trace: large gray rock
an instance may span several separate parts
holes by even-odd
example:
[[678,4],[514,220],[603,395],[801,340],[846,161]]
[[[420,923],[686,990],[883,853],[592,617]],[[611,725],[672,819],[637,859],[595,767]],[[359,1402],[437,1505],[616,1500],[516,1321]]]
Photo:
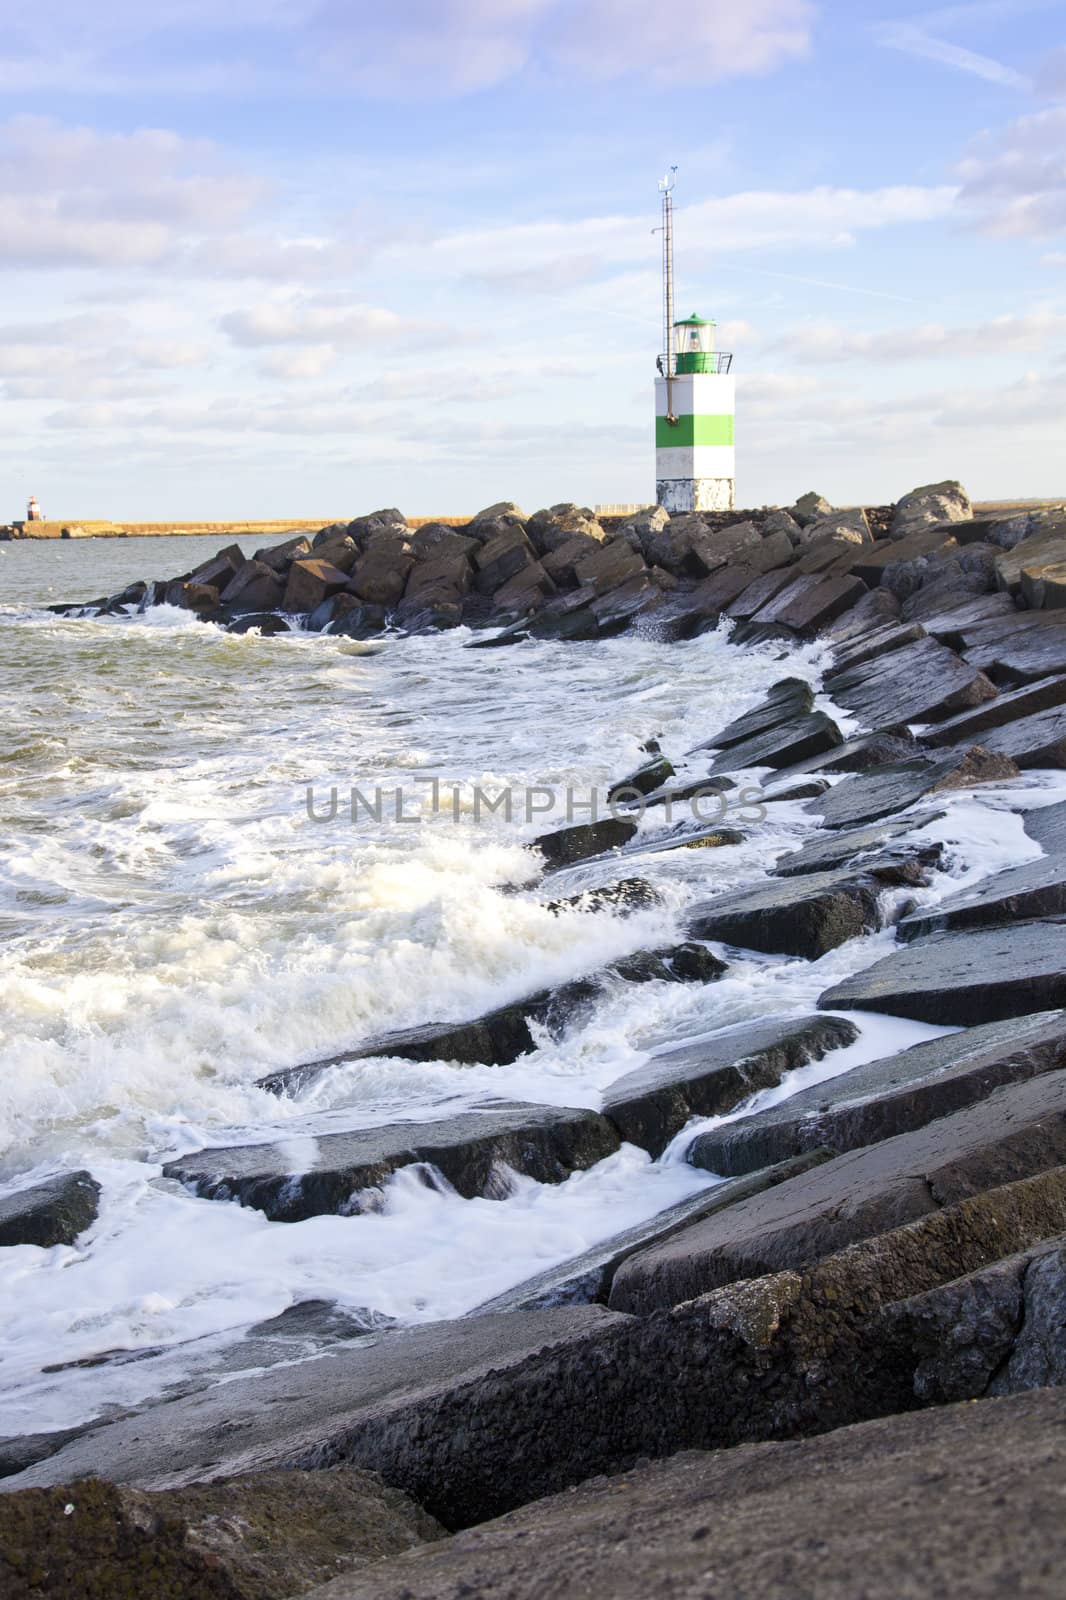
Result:
[[743,621],[750,620],[765,605],[779,594],[793,580],[794,574],[790,567],[782,567],[762,574],[747,586],[737,598],[726,607],[725,614],[732,619]]
[[[1034,584],[1039,583],[1044,572],[1061,564],[1066,558],[1066,512],[1062,512],[1017,544],[997,557],[995,564],[997,588],[1016,597],[1027,587],[1026,601],[1032,605]],[[1023,575],[1028,572],[1028,581]]]
[[484,508],[475,515],[469,526],[475,537],[480,537],[482,529],[488,526],[510,525],[515,526],[524,526],[527,520],[525,514],[515,502],[501,501]]
[[441,1121],[398,1124],[346,1133],[324,1134],[310,1142],[314,1149],[293,1154],[293,1142],[202,1150],[165,1165],[163,1172],[205,1198],[231,1200],[261,1211],[273,1221],[293,1222],[324,1214],[345,1215],[379,1208],[382,1185],[398,1168],[417,1163],[434,1169],[463,1197],[503,1198],[513,1190],[512,1173],[518,1172],[542,1182],[561,1182],[573,1172],[590,1166],[618,1148],[619,1138],[609,1123],[595,1112],[516,1104],[459,1113]]
[[866,772],[873,768],[911,760],[923,754],[917,741],[906,728],[852,736],[826,753],[816,755],[791,763],[777,772],[773,782],[791,781],[811,773],[825,774]]
[[852,869],[835,872],[823,872],[778,879],[721,895],[688,908],[688,927],[692,936],[771,953],[789,954],[814,961],[841,944],[881,926],[879,894],[883,885],[872,875]]
[[996,690],[980,671],[931,638],[920,638],[872,661],[863,661],[828,677],[824,688],[834,702],[863,720],[867,727],[879,729],[920,721],[934,721],[994,699]]
[[544,556],[542,562],[543,569],[559,587],[576,588],[579,584],[576,568],[579,561],[594,554],[599,548],[597,541],[583,534],[567,534],[565,539],[553,547],[550,553]]
[[841,642],[835,649],[832,676],[837,677],[849,673],[856,668],[915,643],[927,635],[920,623],[903,623],[893,619],[882,626],[871,628]]
[[800,542],[801,546],[808,546],[820,540],[831,538],[845,544],[865,545],[872,541],[872,535],[865,511],[861,507],[846,511],[830,511],[822,514],[802,528]]
[[972,520],[972,506],[968,495],[958,480],[948,480],[912,490],[897,503],[890,523],[890,538],[899,541],[917,531],[934,526]]
[[921,757],[877,766],[842,781],[821,798],[812,801],[805,809],[819,815],[827,828],[857,827],[903,811],[923,797],[988,781],[1002,782],[1017,775],[1017,767],[1009,758],[989,753],[976,746],[964,753],[960,750],[940,755],[935,759]]
[[887,856],[890,861],[912,856],[922,865],[934,865],[943,850],[941,844],[918,841],[912,844],[896,844],[909,834],[935,819],[942,813],[928,812],[896,820],[883,821],[845,832],[838,832],[812,842],[777,859],[772,872],[777,876],[830,872],[848,866],[871,870],[873,865]]
[[192,571],[189,576],[189,581],[213,586],[221,592],[245,563],[245,558],[239,545],[234,543]]
[[1066,1240],[1060,1237],[892,1306],[885,1320],[893,1338],[910,1349],[915,1360],[914,1389],[919,1400],[937,1404],[991,1394],[1007,1394],[1066,1382]]
[[262,548],[254,552],[254,561],[262,564],[279,574],[285,571],[293,560],[311,553],[311,544],[306,535],[298,534],[277,545]]
[[776,730],[811,712],[814,704],[814,693],[807,681],[797,678],[785,678],[772,685],[758,705],[733,720],[711,738],[704,741],[687,754],[708,748],[721,749],[739,744],[767,731]]
[[675,775],[675,769],[668,759],[659,754],[619,782],[611,786],[608,792],[608,801],[612,802],[627,791],[634,791],[641,796],[648,796],[660,789]]
[[550,869],[568,866],[615,849],[631,840],[637,832],[637,823],[624,818],[608,817],[592,823],[575,825],[540,836],[533,841],[533,847],[541,853]]
[[597,597],[607,594],[634,578],[646,575],[644,559],[623,541],[612,541],[595,548],[578,557],[574,564],[574,573],[579,585],[591,587]]
[[859,600],[866,591],[866,586],[859,577],[848,575],[823,577],[815,574],[801,574],[756,613],[754,620],[759,623],[777,625],[803,635],[815,634],[838,618]]
[[315,558],[328,562],[339,570],[350,574],[360,556],[360,548],[354,539],[347,535],[343,535],[315,547]]
[[818,1003],[823,1008],[873,1010],[947,1026],[966,1026],[1058,1007],[1066,1002],[1066,918],[1055,917],[1001,927],[934,934],[903,947],[823,993]]
[[921,735],[921,743],[926,747],[935,748],[958,744],[984,743],[984,735],[989,731],[1030,715],[1066,704],[1066,674],[1044,679],[1001,694],[977,707],[960,713],[932,727]]
[[403,1494],[360,1469],[341,1467],[322,1473],[274,1472],[151,1494],[99,1480],[84,1480],[50,1489],[31,1489],[0,1497],[0,1590],[8,1600],[111,1600],[128,1595],[164,1600],[288,1600],[316,1585],[443,1537],[444,1529]]
[[713,777],[751,767],[789,767],[796,763],[827,754],[844,742],[836,722],[824,712],[814,711],[729,746],[719,754],[708,770],[709,776]]
[[941,931],[993,926],[1052,915],[1066,915],[1066,857],[1057,854],[991,875],[969,890],[949,897],[936,906],[922,909],[903,918],[898,926],[898,937],[907,942]]
[[326,599],[348,586],[348,575],[319,559],[310,557],[294,561],[290,567],[282,605],[285,611],[291,613],[310,613]]
[[32,1245],[47,1249],[57,1245],[72,1245],[80,1234],[97,1219],[100,1187],[88,1171],[78,1170],[42,1182],[0,1198],[0,1247]]
[[910,1131],[982,1099],[1001,1086],[1059,1068],[1066,1064],[1066,1016],[1060,1011],[975,1027],[923,1042],[885,1058],[853,1068],[841,1076],[801,1091],[787,1100],[729,1122],[696,1137],[686,1157],[694,1165],[731,1178],[826,1147],[842,1153]]
[[556,551],[575,536],[592,543],[602,543],[608,538],[605,530],[590,510],[571,503],[560,503],[550,508],[536,512],[527,522],[526,531],[536,551],[543,557]]
[[1015,1333],[1006,1361],[993,1375],[987,1393],[1004,1394],[1066,1383],[1066,1240],[1061,1240],[1034,1252],[1026,1263],[1021,1286],[1021,1326]]
[[1046,806],[1037,808],[1024,813],[1023,825],[1026,833],[1043,847],[1047,854],[1061,854],[1066,852],[1066,800]]
[[285,584],[274,568],[258,560],[246,561],[220,592],[220,603],[234,613],[247,613],[280,609],[285,595]]
[[714,532],[699,513],[674,516],[666,527],[648,533],[644,541],[645,554],[648,562],[676,575],[700,578],[707,576],[728,565],[753,563],[765,559],[760,548],[763,543],[761,534],[754,522],[739,523]]
[[1020,768],[1061,768],[1066,766],[1066,705],[1060,704],[1048,709],[1023,716],[1002,726],[983,732],[980,736],[980,743],[989,753],[1009,758]]
[[759,1090],[777,1086],[785,1074],[854,1042],[859,1032],[849,1021],[837,1018],[809,1017],[748,1024],[709,1040],[664,1050],[608,1087],[604,1095],[603,1111],[619,1129],[623,1138],[658,1156],[692,1117],[722,1115]]
[[358,1439],[375,1417],[383,1419],[412,1403],[439,1398],[495,1375],[497,1379],[537,1355],[588,1342],[591,1348],[628,1321],[594,1305],[497,1316],[482,1316],[394,1331],[337,1350],[325,1358],[231,1380],[222,1386],[152,1406],[140,1415],[94,1426],[47,1459],[1,1482],[4,1491],[50,1486],[91,1475],[146,1487],[165,1488],[243,1473],[270,1470],[332,1451],[339,1462],[348,1441]]
[[493,592],[492,599],[493,610],[500,614],[522,617],[537,609],[545,597],[555,592],[555,585],[540,563],[535,561],[528,564]]
[[830,514],[833,509],[830,503],[822,496],[814,491],[809,491],[798,499],[792,509],[792,517],[802,528]]
[[655,620],[654,635],[666,643],[691,638],[716,627],[726,608],[760,575],[754,567],[743,563],[725,565],[710,577],[697,584],[693,590],[674,594]]
[[[406,538],[409,531],[406,519],[397,507],[380,509],[352,520],[346,527],[346,533],[362,546],[366,545],[373,536],[385,532],[395,537]],[[327,538],[332,537],[332,530],[323,530],[323,534],[318,536]]]
[[1017,611],[1012,599],[1007,594],[995,593],[966,598],[958,602],[947,605],[931,614],[927,613],[921,619],[925,631],[956,650],[964,648],[963,634],[965,630],[977,624],[1001,619],[1006,616],[1017,617]]
[[998,684],[1012,686],[1027,684],[1048,676],[1066,673],[1066,618],[1061,611],[1030,612],[1006,616],[967,631],[963,653],[966,660],[983,671]]
[[536,563],[536,552],[520,526],[507,526],[485,542],[475,556],[476,577],[475,584],[479,594],[492,595],[525,568]]
[[802,543],[802,529],[798,520],[787,510],[779,508],[771,511],[762,521],[761,530],[764,538],[774,534],[784,533],[793,549]]
[[397,605],[403,596],[413,560],[406,538],[384,533],[370,541],[364,554],[352,569],[349,584],[350,591],[363,601],[389,609]]
[[1066,1159],[1066,1072],[1060,1069],[999,1088],[977,1103],[879,1143],[851,1151],[677,1233],[667,1241],[629,1259],[617,1273],[611,1295],[611,1308],[641,1314],[675,1305],[732,1282],[784,1271],[800,1272],[849,1245],[898,1228],[973,1195],[1059,1168]]
[[928,1600],[934,1595],[1001,1600],[1008,1588],[1033,1600],[1055,1600],[1066,1553],[1059,1485],[1066,1466],[1066,1393],[1051,1391],[866,1422],[811,1439],[757,1444],[711,1453],[689,1452],[585,1483],[408,1556],[385,1561],[364,1575],[338,1579],[307,1600],[435,1600],[459,1595],[535,1600],[610,1596],[612,1600],[691,1600],[712,1595],[757,1600],[844,1600]]
[[936,525],[917,527],[898,539],[879,540],[870,546],[857,548],[849,568],[872,588],[881,585],[887,571],[897,569],[901,563],[909,563],[948,560],[958,553],[960,547],[955,532],[956,525]]

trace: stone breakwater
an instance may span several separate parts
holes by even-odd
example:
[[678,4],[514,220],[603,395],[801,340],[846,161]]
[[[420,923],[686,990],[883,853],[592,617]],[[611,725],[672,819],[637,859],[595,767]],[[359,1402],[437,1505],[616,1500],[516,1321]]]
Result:
[[249,559],[233,544],[189,573],[132,584],[119,593],[53,610],[122,614],[168,603],[236,631],[281,631],[293,626],[365,640],[385,631],[426,632],[461,626],[507,630],[493,644],[526,637],[591,640],[639,627],[667,640],[689,637],[727,617],[737,622],[740,642],[814,635],[876,590],[867,614],[913,621],[962,597],[1003,596],[1001,604],[1051,610],[1066,602],[1066,512],[1051,507],[1004,518],[975,519],[962,487],[952,481],[916,490],[895,506],[836,512],[817,495],[807,495],[790,510],[671,516],[659,508],[601,522],[587,510],[567,503],[526,516],[513,503],[494,504],[460,527],[428,522],[413,532],[399,510],[383,510],[261,548]]
[[[404,1328],[358,1321],[311,1301],[258,1328],[258,1370],[64,1432],[0,1441],[0,1590],[15,1597],[68,1595],[412,1600],[449,1595],[790,1596],[1059,1595],[1066,1545],[1066,925],[1066,802],[1039,790],[1066,767],[1066,512],[1053,509],[976,520],[958,484],[939,484],[872,515],[812,503],[733,521],[643,514],[597,533],[565,527],[587,515],[565,506],[528,518],[501,506],[419,550],[387,512],[245,559],[227,550],[198,572],[100,604],[114,613],[163,600],[235,627],[301,618],[324,631],[492,624],[481,644],[654,628],[671,641],[731,619],[742,640],[818,638],[827,651],[821,698],[789,676],[729,725],[704,729],[692,752],[714,784],[762,771],[765,803],[802,799],[812,832],[755,886],[715,893],[687,908],[683,937],[462,1023],[433,1024],[367,1041],[360,1056],[490,1066],[514,1062],[544,1031],[560,1038],[605,985],[718,983],[745,952],[807,963],[876,938],[868,962],[813,995],[806,1013],[764,1017],[702,1039],[676,1038],[608,1085],[599,1108],[500,1104],[433,1121],[193,1152],[163,1174],[213,1204],[254,1207],[278,1226],[375,1209],[394,1174],[408,1167],[478,1203],[512,1193],[516,1175],[558,1184],[629,1143],[657,1158],[666,1149],[723,1181],[451,1322]],[[579,861],[618,869],[596,906],[634,915],[656,891],[632,869],[655,850],[723,847],[730,830],[650,832],[617,815],[535,840],[545,887]],[[966,838],[935,827],[954,801],[992,790],[1033,847],[1029,858],[936,899],[922,894],[950,850],[966,869]],[[87,1171],[4,1199],[0,1244],[48,1246],[77,1239],[96,1216],[97,1185]],[[853,1047],[863,1018],[879,1013],[953,1029],[810,1083],[810,1069]],[[650,799],[678,782],[670,763],[656,751],[621,784]],[[307,1061],[263,1081],[270,1094],[296,1097],[336,1062]],[[291,1364],[292,1340],[319,1332],[318,1359]],[[271,603],[240,613],[240,573]],[[288,1339],[289,1363],[271,1368],[268,1346]]]

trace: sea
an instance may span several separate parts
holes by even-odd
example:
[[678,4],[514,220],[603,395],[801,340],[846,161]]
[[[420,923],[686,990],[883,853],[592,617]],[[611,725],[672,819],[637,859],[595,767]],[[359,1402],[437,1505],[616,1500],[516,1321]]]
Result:
[[[647,812],[628,851],[542,880],[533,838],[604,810],[608,788],[642,765],[654,740],[687,780],[706,772],[709,752],[695,750],[784,676],[805,678],[819,692],[828,657],[824,644],[733,646],[728,627],[670,646],[636,634],[593,643],[526,642],[504,649],[470,649],[470,632],[360,642],[305,633],[232,635],[170,607],[100,620],[55,616],[46,607],[192,569],[219,541],[179,538],[0,543],[0,1197],[62,1172],[87,1168],[102,1186],[98,1220],[71,1246],[0,1249],[0,1437],[65,1429],[232,1374],[250,1331],[306,1302],[328,1302],[370,1326],[460,1318],[511,1287],[720,1180],[684,1163],[695,1122],[655,1161],[632,1145],[556,1186],[517,1176],[506,1199],[467,1199],[409,1169],[393,1177],[376,1211],[280,1224],[236,1203],[197,1198],[161,1174],[169,1158],[211,1145],[281,1143],[290,1171],[309,1166],[322,1133],[430,1118],[506,1100],[596,1108],[607,1085],[670,1044],[712,1036],[753,1019],[809,1013],[823,989],[887,952],[892,929],[847,944],[815,962],[729,950],[727,976],[707,986],[616,982],[567,1030],[505,1068],[343,1057],[387,1030],[473,1016],[683,936],[687,908],[715,893],[757,882],[818,825],[803,801],[757,804],[773,774],[746,773],[726,813]],[[944,816],[923,831],[947,844],[943,868],[915,898],[929,904],[1041,851],[1023,832],[1018,809],[1063,798],[1062,775],[1040,773],[944,799]],[[946,1030],[858,1012],[859,1043],[791,1076],[759,1104]],[[648,879],[660,900],[634,915],[547,903],[627,876]],[[340,1061],[291,1098],[267,1093],[256,1081],[281,1068],[334,1055]],[[738,827],[742,842],[718,849],[663,849],[713,820]]]

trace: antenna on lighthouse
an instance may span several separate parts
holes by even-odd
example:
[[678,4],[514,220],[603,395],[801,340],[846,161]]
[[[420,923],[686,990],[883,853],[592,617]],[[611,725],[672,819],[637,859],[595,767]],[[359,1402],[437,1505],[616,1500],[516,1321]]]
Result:
[[667,423],[676,425],[673,404],[673,380],[675,367],[674,350],[674,270],[673,247],[673,211],[672,192],[676,182],[677,166],[670,167],[658,186],[662,199],[663,302],[665,369],[667,389]]

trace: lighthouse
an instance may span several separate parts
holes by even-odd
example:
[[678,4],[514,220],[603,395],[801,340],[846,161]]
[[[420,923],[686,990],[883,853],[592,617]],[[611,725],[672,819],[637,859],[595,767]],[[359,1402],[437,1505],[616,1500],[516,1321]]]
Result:
[[734,439],[735,396],[731,354],[716,350],[716,324],[695,314],[677,321],[674,312],[673,214],[672,192],[676,167],[659,184],[662,201],[663,291],[663,350],[658,358],[655,391],[656,461],[656,501],[670,513],[731,510],[735,500],[735,462]]

